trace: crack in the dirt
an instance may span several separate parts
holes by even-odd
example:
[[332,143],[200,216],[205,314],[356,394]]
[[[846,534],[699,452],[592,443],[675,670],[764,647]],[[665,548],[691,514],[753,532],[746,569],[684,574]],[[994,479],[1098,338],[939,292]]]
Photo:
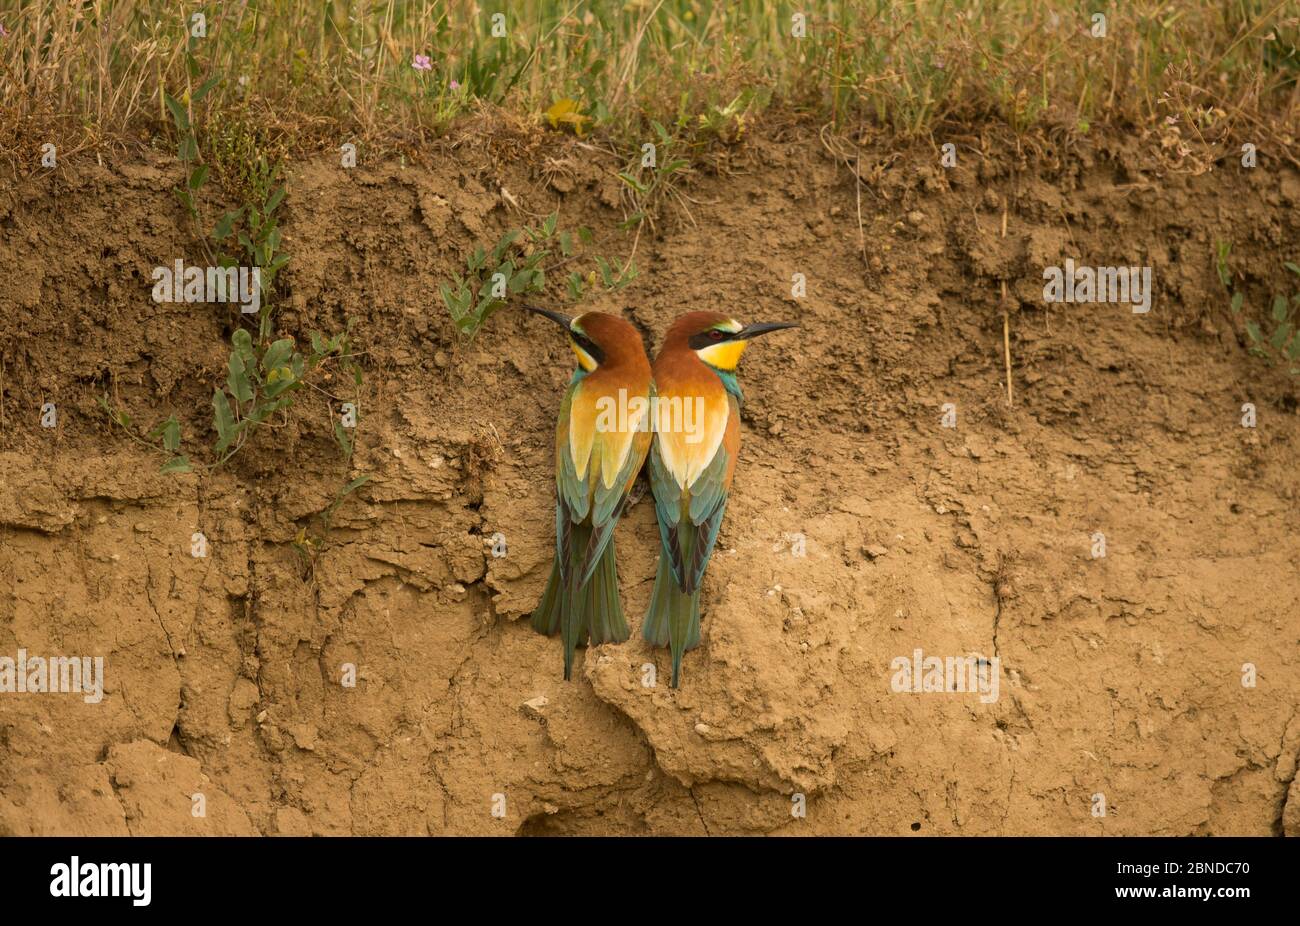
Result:
[[687,791],[691,798],[702,826],[707,837],[712,835],[705,818],[698,798],[695,793],[695,787],[693,784]]
[[999,641],[1000,623],[1003,608],[1002,605],[1002,600],[995,587],[994,591],[995,601],[995,612],[993,620],[992,639],[994,657],[1000,659],[1000,645]]
[[1013,764],[1008,790],[1007,797],[1004,806],[1004,811],[999,826],[1001,835],[1005,835],[1006,831],[1006,824],[1009,814],[1011,806],[1011,798],[1014,790],[1014,786],[1016,779],[1016,770]]
[[[1282,782],[1282,798],[1272,827],[1275,835],[1283,835],[1286,813],[1290,798],[1290,794],[1300,768],[1300,752],[1297,752],[1289,778]],[[1300,715],[1300,708],[1291,715],[1291,717],[1283,727],[1278,759],[1275,768],[1282,762],[1288,732],[1295,721]]]
[[450,793],[440,771],[431,757],[431,759],[428,765],[428,769],[433,778],[437,781],[442,797],[443,834],[445,835],[449,827],[449,811]]
[[121,809],[123,816],[123,821],[129,835],[134,836],[135,834],[130,822],[130,818],[125,801],[115,780],[113,771],[108,770],[108,778],[110,787]]
[[155,617],[156,622],[162,631],[166,639],[174,661],[178,663],[180,658],[176,651],[172,638],[161,616],[154,598],[154,574],[152,568],[148,568],[145,586],[146,598]]

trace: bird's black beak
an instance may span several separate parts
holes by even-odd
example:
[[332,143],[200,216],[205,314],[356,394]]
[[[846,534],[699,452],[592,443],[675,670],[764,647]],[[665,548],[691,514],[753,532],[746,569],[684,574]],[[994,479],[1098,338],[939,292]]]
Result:
[[567,330],[570,328],[573,318],[560,312],[552,310],[531,306],[523,306],[529,311],[547,317]]
[[734,335],[732,340],[748,340],[778,330],[799,327],[798,323],[790,322],[772,322],[768,323],[753,323],[746,326]]

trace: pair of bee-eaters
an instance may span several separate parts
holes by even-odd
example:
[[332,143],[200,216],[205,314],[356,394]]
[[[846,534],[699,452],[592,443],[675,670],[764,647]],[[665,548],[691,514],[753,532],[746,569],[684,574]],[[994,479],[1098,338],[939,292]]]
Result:
[[699,587],[719,533],[739,452],[741,391],[734,372],[750,339],[795,323],[742,324],[718,312],[691,312],[680,317],[669,327],[662,349],[651,366],[638,331],[624,319],[595,311],[573,318],[551,310],[528,307],[564,327],[579,362],[561,404],[556,435],[556,554],[544,595],[532,615],[532,627],[542,634],[560,634],[564,645],[564,679],[570,679],[575,650],[581,643],[623,642],[630,636],[619,599],[613,533],[647,455],[661,543],[658,569],[642,636],[653,645],[671,648],[673,688],[679,685],[683,652],[700,644]]

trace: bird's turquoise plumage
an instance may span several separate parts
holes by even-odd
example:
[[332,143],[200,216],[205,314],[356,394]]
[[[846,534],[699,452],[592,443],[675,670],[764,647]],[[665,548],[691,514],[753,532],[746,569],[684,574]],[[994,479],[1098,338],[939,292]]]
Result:
[[757,323],[746,326],[720,313],[703,311],[681,315],[670,327],[652,369],[660,400],[666,407],[697,410],[697,414],[674,421],[671,413],[657,421],[649,468],[660,533],[660,559],[642,636],[653,645],[668,646],[672,657],[672,688],[680,684],[683,652],[700,644],[700,586],[719,534],[740,449],[740,403],[744,400],[734,372],[750,338],[794,325],[787,323]]
[[643,626],[643,638],[656,646],[669,646],[672,658],[671,687],[679,685],[683,653],[700,643],[700,584],[715,546],[725,512],[728,493],[729,457],[725,446],[719,446],[715,455],[690,489],[683,490],[672,477],[656,444],[651,447],[648,467],[654,496],[661,543],[659,565],[651,600]]
[[[650,443],[649,431],[632,433],[602,428],[594,414],[599,402],[620,389],[649,398],[651,390],[648,365],[634,328],[607,315],[604,322],[593,321],[593,312],[581,318],[591,329],[600,324],[608,341],[613,334],[633,338],[642,363],[629,372],[615,362],[602,375],[580,367],[573,376],[561,404],[556,433],[556,553],[544,594],[531,617],[532,628],[546,635],[560,634],[564,645],[564,679],[570,680],[576,648],[583,643],[622,642],[629,636],[618,593],[614,532],[629,490],[643,462]],[[585,460],[574,458],[574,444],[589,446]],[[615,454],[610,465],[613,481],[605,481],[606,454]],[[616,322],[627,330],[608,330],[610,324]],[[570,441],[573,428],[578,428],[577,441]]]

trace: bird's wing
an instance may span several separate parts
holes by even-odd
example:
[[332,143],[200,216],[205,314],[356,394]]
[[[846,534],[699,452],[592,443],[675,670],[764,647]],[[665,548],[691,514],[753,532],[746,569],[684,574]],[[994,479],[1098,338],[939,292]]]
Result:
[[725,510],[729,491],[728,484],[733,458],[724,447],[719,447],[718,452],[692,488],[689,512],[691,522],[696,528],[696,534],[691,549],[690,565],[686,572],[687,582],[683,584],[683,590],[689,592],[698,588],[717,539]]
[[589,513],[591,500],[585,473],[579,475],[571,453],[570,432],[571,410],[578,383],[575,379],[568,389],[562,402],[558,419],[556,437],[556,477],[557,499],[556,528],[556,560],[559,565],[561,577],[567,580],[573,524],[584,521]]
[[682,573],[679,567],[682,559],[678,544],[677,529],[682,517],[682,498],[684,493],[671,473],[661,453],[661,442],[656,435],[650,451],[648,468],[653,496],[655,500],[656,519],[660,530],[662,550],[661,555],[668,558],[675,579],[680,587]]
[[628,493],[647,455],[651,439],[648,423],[650,393],[645,396],[645,405],[638,410],[629,410],[628,418],[611,428],[608,421],[598,426],[601,419],[593,413],[595,405],[580,394],[575,397],[570,427],[583,429],[584,440],[574,442],[579,454],[585,454],[586,459],[575,462],[570,454],[569,464],[576,475],[578,466],[585,463],[582,483],[576,483],[586,491],[587,511],[592,530],[578,572],[579,581],[584,584],[589,578],[611,538]]
[[689,593],[698,588],[716,542],[725,511],[731,481],[739,448],[739,410],[735,399],[728,395],[729,413],[725,431],[714,454],[688,489],[682,488],[659,452],[661,442],[657,439],[651,454],[650,472],[664,555],[668,556],[674,577],[682,591]]
[[691,490],[682,490],[668,470],[656,446],[650,452],[650,472],[662,545],[662,554],[668,557],[676,583],[685,592],[693,592],[698,586],[716,541],[725,510],[728,492],[725,478],[730,469],[729,455],[724,447],[720,447]]

